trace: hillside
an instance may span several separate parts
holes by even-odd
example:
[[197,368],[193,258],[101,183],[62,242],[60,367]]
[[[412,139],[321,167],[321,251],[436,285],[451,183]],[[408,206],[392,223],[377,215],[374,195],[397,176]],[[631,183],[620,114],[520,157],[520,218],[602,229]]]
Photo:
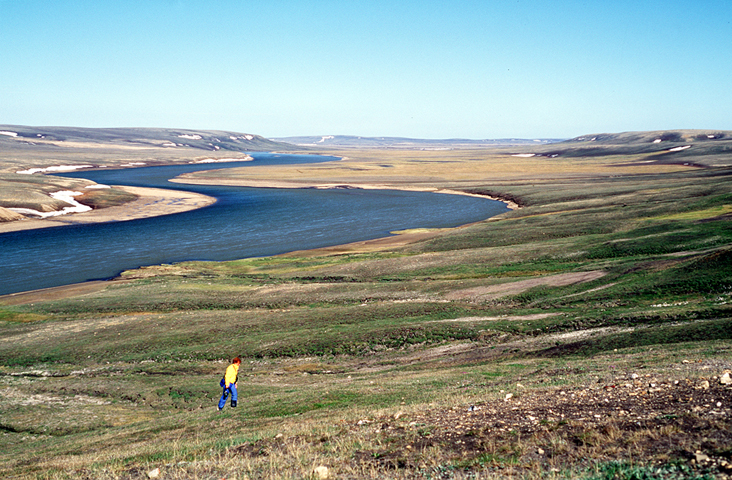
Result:
[[296,148],[291,145],[272,141],[257,135],[220,131],[147,128],[89,128],[0,125],[0,223],[26,218],[8,208],[28,209],[33,212],[47,213],[61,210],[69,204],[48,196],[58,191],[71,190],[86,192],[81,202],[96,209],[117,206],[136,200],[137,196],[118,188],[89,191],[84,189],[92,182],[63,179],[51,176],[55,172],[66,172],[81,168],[97,168],[102,167],[123,168],[197,162],[218,161],[229,159],[248,159],[247,152],[258,151],[290,151]]
[[34,147],[42,151],[57,148],[79,148],[96,146],[119,147],[142,149],[192,149],[208,152],[226,151],[231,152],[269,151],[284,148],[293,148],[289,145],[266,139],[258,135],[244,133],[221,131],[153,128],[89,128],[0,125],[0,148],[3,152],[9,149],[30,149]]
[[328,135],[324,136],[302,136],[275,138],[274,140],[305,147],[364,148],[415,149],[440,149],[489,147],[515,145],[539,145],[561,141],[557,139],[482,139],[478,140],[472,139],[420,139],[397,137],[370,137],[339,135]]
[[583,135],[560,143],[541,151],[543,156],[560,155],[578,157],[586,157],[616,155],[645,155],[643,161],[668,164],[677,163],[693,163],[702,159],[701,165],[732,166],[732,132],[713,130],[678,130],[672,131],[628,132],[612,134],[597,134]]
[[[383,239],[264,258],[149,266],[125,272],[118,279],[0,297],[0,476],[12,478],[188,479],[241,478],[334,478],[689,479],[729,479],[732,474],[732,169],[725,164],[724,139],[679,138],[655,142],[658,131],[603,138],[579,138],[559,144],[444,151],[344,149],[349,159],[328,164],[251,168],[197,175],[181,181],[224,182],[285,181],[297,186],[383,183],[393,188],[445,189],[512,199],[521,207],[483,222],[452,229],[408,231]],[[218,383],[231,357],[241,355],[238,407],[217,412]]]

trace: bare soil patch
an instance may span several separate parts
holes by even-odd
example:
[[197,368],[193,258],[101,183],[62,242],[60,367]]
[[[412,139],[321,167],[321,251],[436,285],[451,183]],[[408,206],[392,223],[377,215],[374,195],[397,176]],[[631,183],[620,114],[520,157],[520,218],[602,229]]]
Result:
[[454,291],[445,297],[451,300],[459,300],[482,301],[490,300],[509,295],[515,295],[538,286],[549,286],[553,287],[566,286],[578,283],[583,283],[599,279],[606,275],[603,271],[590,271],[588,272],[574,272],[524,280],[514,282],[476,287]]
[[82,283],[62,286],[4,295],[0,296],[0,305],[21,305],[44,301],[51,301],[78,296],[94,293],[104,290],[110,283],[106,281],[91,281]]

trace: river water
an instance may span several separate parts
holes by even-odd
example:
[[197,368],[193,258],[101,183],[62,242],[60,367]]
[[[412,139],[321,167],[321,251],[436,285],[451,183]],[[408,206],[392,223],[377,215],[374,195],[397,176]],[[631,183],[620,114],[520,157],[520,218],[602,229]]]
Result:
[[5,294],[114,277],[124,270],[144,266],[192,260],[220,261],[273,255],[290,251],[323,247],[388,236],[390,231],[412,228],[437,228],[452,227],[488,218],[508,210],[504,203],[487,199],[458,195],[388,190],[333,189],[273,189],[175,184],[166,180],[187,172],[239,166],[326,161],[334,158],[310,155],[284,155],[260,153],[252,155],[255,161],[211,165],[205,164],[150,167],[117,170],[101,169],[70,173],[64,176],[89,179],[102,184],[142,186],[193,191],[217,198],[216,204],[188,212],[130,221],[64,226],[0,234],[0,294]]

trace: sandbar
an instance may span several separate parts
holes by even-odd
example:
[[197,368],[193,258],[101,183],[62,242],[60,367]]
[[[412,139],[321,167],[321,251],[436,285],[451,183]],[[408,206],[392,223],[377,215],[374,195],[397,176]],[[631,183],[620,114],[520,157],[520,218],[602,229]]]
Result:
[[158,216],[179,213],[204,207],[216,202],[215,198],[194,192],[143,187],[121,186],[114,186],[138,196],[136,200],[120,205],[86,212],[46,218],[28,218],[0,223],[0,233],[52,227],[64,225],[72,225],[124,221]]
[[518,204],[510,200],[484,195],[465,192],[458,190],[433,187],[405,185],[362,183],[305,183],[297,181],[277,180],[261,180],[237,178],[233,179],[221,178],[212,179],[196,177],[188,174],[183,174],[168,181],[175,183],[205,185],[235,186],[257,188],[270,188],[289,189],[300,188],[305,189],[309,188],[320,189],[361,189],[396,190],[426,192],[462,195],[499,201],[505,203],[509,209],[514,210],[521,208]]

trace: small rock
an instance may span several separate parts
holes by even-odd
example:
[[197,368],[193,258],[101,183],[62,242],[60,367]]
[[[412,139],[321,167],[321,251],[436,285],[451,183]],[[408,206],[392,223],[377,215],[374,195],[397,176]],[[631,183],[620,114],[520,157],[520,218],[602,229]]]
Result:
[[329,469],[325,466],[320,466],[314,469],[314,471],[318,478],[322,480],[328,479],[330,475]]
[[513,395],[512,393],[508,393],[505,397],[505,401],[511,400],[510,399],[514,396]]
[[732,378],[729,371],[725,371],[719,380],[719,383],[723,385],[732,385]]
[[545,453],[545,451],[541,448],[540,447],[537,451],[538,454],[540,455],[544,455]]
[[709,381],[705,380],[699,384],[699,388],[703,389],[705,390],[710,388],[710,384]]
[[639,378],[639,375],[635,373],[631,374],[630,377],[631,379],[635,379]]
[[160,469],[158,468],[156,468],[146,473],[148,477],[148,478],[152,479],[154,478],[158,478],[160,475]]
[[699,463],[709,461],[709,457],[705,454],[700,451],[697,451],[695,455],[695,458],[698,464]]

